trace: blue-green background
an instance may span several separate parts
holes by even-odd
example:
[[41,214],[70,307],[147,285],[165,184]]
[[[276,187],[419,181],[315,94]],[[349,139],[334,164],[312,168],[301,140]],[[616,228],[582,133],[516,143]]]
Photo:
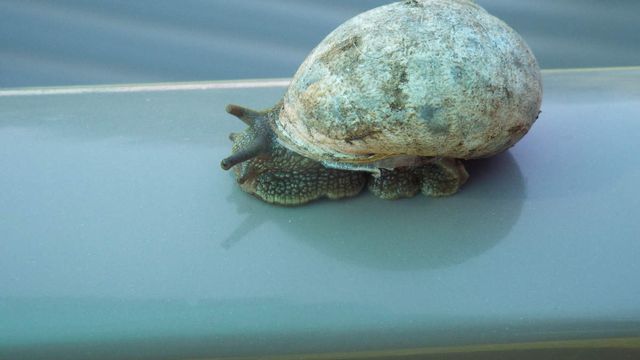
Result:
[[[108,0],[0,0],[0,87],[180,81],[286,77],[291,76],[309,51],[333,29],[347,19],[363,11],[393,1],[387,0],[146,0],[138,1]],[[640,65],[640,0],[597,0],[477,0],[487,10],[503,19],[523,35],[535,51],[543,68],[565,68]]]

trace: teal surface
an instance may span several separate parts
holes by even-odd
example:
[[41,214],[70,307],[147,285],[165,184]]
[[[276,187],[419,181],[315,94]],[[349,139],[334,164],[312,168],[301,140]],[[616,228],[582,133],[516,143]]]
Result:
[[269,206],[239,191],[231,175],[220,170],[218,162],[230,152],[227,134],[244,125],[222,111],[230,101],[256,108],[272,105],[285,92],[283,87],[228,89],[200,89],[196,86],[108,88],[0,91],[0,333],[0,358],[181,358],[384,350],[435,346],[640,336],[640,215],[640,144],[640,69],[546,72],[543,114],[531,133],[511,151],[491,159],[469,162],[470,181],[459,195],[441,199],[419,198],[389,203],[367,194],[342,202],[323,201],[299,209]]

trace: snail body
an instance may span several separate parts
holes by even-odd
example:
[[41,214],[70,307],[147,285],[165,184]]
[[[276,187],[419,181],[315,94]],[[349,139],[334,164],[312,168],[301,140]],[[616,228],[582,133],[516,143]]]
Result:
[[282,101],[270,109],[258,113],[238,106],[229,106],[226,110],[251,126],[241,134],[232,134],[233,155],[223,161],[223,169],[233,167],[242,189],[272,204],[297,205],[322,197],[338,198],[356,195],[367,185],[374,194],[386,199],[410,197],[421,191],[426,195],[441,196],[456,193],[468,177],[461,160],[492,156],[510,148],[526,134],[538,117],[542,96],[542,86],[539,68],[532,52],[516,32],[470,0],[408,0],[380,7],[361,14],[341,25],[315,48],[300,67]]

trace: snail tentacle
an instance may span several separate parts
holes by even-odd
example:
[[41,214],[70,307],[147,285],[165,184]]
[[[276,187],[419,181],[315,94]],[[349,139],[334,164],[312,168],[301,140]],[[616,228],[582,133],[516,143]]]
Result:
[[264,154],[266,154],[268,147],[269,141],[264,137],[257,137],[249,146],[245,148],[238,151],[225,159],[221,161],[221,166],[224,170],[228,170],[236,165]]
[[261,113],[238,105],[230,104],[226,106],[226,112],[236,117],[251,127],[255,123],[256,119],[261,117],[264,115]]

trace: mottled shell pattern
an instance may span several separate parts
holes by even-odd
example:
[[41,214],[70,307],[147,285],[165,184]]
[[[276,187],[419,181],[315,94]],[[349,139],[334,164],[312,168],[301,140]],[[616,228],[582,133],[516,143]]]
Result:
[[507,25],[470,0],[408,0],[380,7],[364,13],[344,23],[315,48],[298,70],[284,98],[280,115],[273,125],[280,142],[292,151],[334,167],[337,163],[343,168],[404,156],[437,157],[467,159],[491,156],[511,147],[526,134],[539,115],[542,96],[541,74],[534,55],[519,35]]

